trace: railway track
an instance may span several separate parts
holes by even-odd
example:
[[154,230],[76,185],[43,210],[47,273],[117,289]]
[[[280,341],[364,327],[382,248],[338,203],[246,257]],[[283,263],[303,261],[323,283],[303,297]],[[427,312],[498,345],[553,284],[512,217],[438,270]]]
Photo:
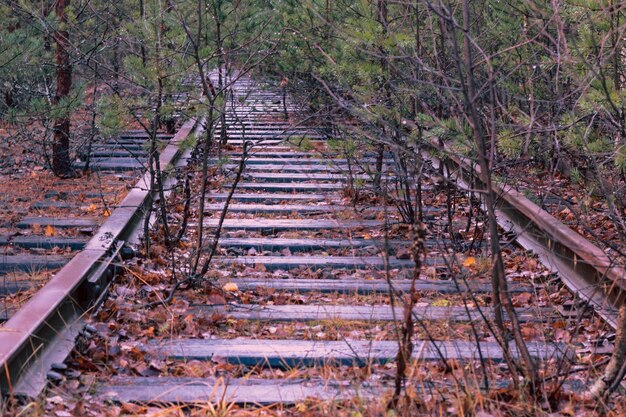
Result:
[[[124,244],[136,235],[141,220],[152,203],[153,196],[149,186],[149,173],[144,173],[148,157],[146,150],[147,135],[138,131],[125,131],[120,136],[94,144],[82,157],[89,160],[89,170],[101,172],[101,176],[114,174],[113,179],[134,183],[120,202],[116,200],[119,193],[94,190],[70,192],[47,191],[44,200],[33,203],[33,208],[50,215],[27,216],[20,219],[13,226],[21,231],[0,238],[0,244],[13,254],[3,256],[0,262],[0,292],[4,309],[1,319],[0,360],[5,371],[0,379],[0,391],[3,398],[16,394],[35,398],[44,388],[53,364],[62,362],[74,346],[74,340],[82,330],[84,316],[99,302],[115,273],[116,265],[134,253]],[[195,120],[190,120],[181,127],[176,135],[158,134],[158,140],[165,146],[158,156],[163,166],[174,166],[183,155],[180,146],[195,126]],[[20,271],[31,275],[45,269],[59,269],[45,284],[40,280],[18,279],[11,275]],[[26,301],[15,307],[8,298],[19,296],[25,290],[30,294]],[[79,162],[76,168],[84,168],[85,162]],[[164,175],[172,175],[171,167]]]
[[[387,398],[393,386],[398,324],[403,315],[402,300],[411,287],[414,264],[410,257],[411,233],[392,209],[380,201],[373,207],[367,201],[354,209],[344,194],[344,176],[349,164],[313,126],[295,125],[284,119],[285,107],[291,120],[299,109],[295,102],[282,103],[282,93],[244,77],[233,86],[233,104],[226,117],[229,148],[214,160],[226,172],[223,182],[208,192],[204,208],[208,218],[201,224],[191,224],[190,238],[199,227],[213,234],[222,225],[218,252],[211,265],[211,285],[183,288],[170,306],[143,309],[142,301],[162,298],[163,284],[146,283],[132,290],[129,280],[122,282],[94,318],[77,321],[86,309],[82,303],[69,321],[57,308],[69,298],[82,299],[83,290],[70,289],[47,305],[47,316],[34,325],[19,311],[4,325],[9,329],[16,322],[25,329],[0,342],[0,356],[12,375],[25,375],[20,381],[27,381],[31,374],[21,372],[21,361],[38,349],[32,347],[35,337],[56,346],[48,335],[28,333],[59,315],[86,339],[67,362],[68,369],[57,365],[55,386],[48,392],[68,397],[68,392],[87,391],[94,403],[140,404],[219,403],[246,405],[301,404],[309,398],[357,403]],[[452,227],[464,230],[470,208],[467,192],[450,192],[446,187],[427,179],[422,190],[429,252],[415,287],[418,301],[412,313],[417,323],[413,340],[413,359],[406,390],[420,396],[438,393],[444,398],[459,397],[459,388],[484,389],[486,382],[479,363],[489,370],[488,387],[500,387],[506,378],[501,347],[494,341],[484,320],[494,318],[489,299],[489,263],[480,254],[481,217],[474,213],[473,235],[450,236],[449,205],[454,204]],[[501,227],[515,235],[516,243],[508,242],[504,253],[510,289],[530,352],[546,374],[577,367],[583,353],[609,354],[610,337],[585,340],[576,330],[588,326],[606,327],[599,333],[610,335],[616,304],[622,297],[623,270],[606,263],[596,248],[514,191],[502,188],[500,203]],[[253,143],[224,221],[219,220],[246,142]],[[374,159],[364,153],[356,177],[364,195],[371,186]],[[454,160],[460,189],[472,189],[463,160]],[[567,389],[578,390],[585,382],[575,378],[567,380]],[[33,393],[23,388],[28,382],[12,386],[17,394]],[[382,181],[392,190],[392,175]],[[4,378],[1,386],[5,394],[10,384]],[[578,299],[587,300],[594,309],[581,305]],[[67,350],[75,338],[64,337]],[[598,290],[609,279],[608,291]],[[109,247],[100,256],[113,256]],[[393,168],[391,156],[384,163]],[[116,241],[125,240],[120,230]],[[39,366],[45,373],[51,366]]]

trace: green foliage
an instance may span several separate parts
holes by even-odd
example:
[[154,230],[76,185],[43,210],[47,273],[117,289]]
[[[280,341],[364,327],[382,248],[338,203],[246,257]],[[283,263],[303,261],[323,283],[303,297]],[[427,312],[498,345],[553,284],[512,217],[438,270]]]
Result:
[[291,137],[293,138],[289,138],[288,142],[293,145],[298,149],[304,151],[311,151],[315,149],[315,148],[310,138],[304,137]]
[[515,135],[511,130],[504,130],[498,134],[498,148],[500,152],[504,155],[509,158],[516,158],[522,155],[523,147],[523,137],[519,135]]
[[581,184],[583,181],[583,176],[579,169],[577,167],[573,167],[570,172],[570,178],[571,182],[577,184]]
[[[517,158],[529,144],[529,151],[547,161],[556,152],[584,157],[606,158],[607,164],[621,169],[625,167],[626,97],[626,66],[615,54],[623,54],[625,42],[610,8],[600,1],[560,2],[556,11],[551,4],[523,0],[470,2],[474,82],[479,96],[469,105],[463,92],[467,74],[462,54],[464,35],[434,11],[431,3],[354,0],[210,0],[200,22],[196,2],[145,2],[141,12],[136,2],[107,2],[96,0],[83,10],[73,4],[68,11],[76,85],[70,97],[53,106],[55,90],[53,29],[59,26],[52,9],[45,13],[33,2],[13,2],[0,4],[0,117],[19,123],[36,114],[41,120],[75,113],[83,100],[82,86],[96,78],[99,83],[133,89],[133,93],[99,101],[97,123],[104,134],[114,134],[122,127],[122,113],[165,120],[182,111],[168,97],[185,84],[195,87],[197,67],[192,55],[194,50],[182,23],[190,27],[200,61],[207,71],[227,61],[231,67],[250,65],[271,52],[271,58],[260,63],[258,70],[292,80],[302,80],[319,89],[311,104],[317,110],[333,102],[326,88],[342,99],[347,115],[368,127],[368,142],[397,140],[401,144],[440,139],[469,156],[474,152],[475,139],[469,125],[469,107],[477,110],[487,136],[496,133],[498,157]],[[207,115],[207,103],[189,103],[188,114]],[[404,120],[414,120],[421,129],[400,129]],[[355,153],[357,147],[350,141],[340,143],[342,150]],[[460,7],[451,8],[455,21],[463,22]],[[221,96],[213,104],[218,110],[226,104]],[[9,109],[5,95],[14,101]],[[228,51],[228,60],[217,52]]]
[[104,96],[97,102],[97,111],[99,116],[97,119],[97,125],[101,135],[108,137],[112,137],[120,133],[123,129],[123,118],[127,113],[126,108],[121,98],[117,96]]
[[614,163],[617,168],[622,171],[626,173],[626,145],[621,145],[617,150],[614,159]]

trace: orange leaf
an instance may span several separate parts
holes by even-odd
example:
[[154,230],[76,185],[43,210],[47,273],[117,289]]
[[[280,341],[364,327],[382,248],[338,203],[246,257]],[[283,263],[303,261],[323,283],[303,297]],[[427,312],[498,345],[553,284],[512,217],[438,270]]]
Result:
[[475,265],[476,264],[476,260],[475,257],[469,257],[464,260],[463,265],[466,267],[470,267]]
[[47,237],[51,237],[56,235],[56,233],[55,228],[51,225],[47,225],[45,229],[45,236]]
[[227,283],[221,288],[225,291],[230,292],[234,292],[238,291],[238,287],[236,283],[230,282],[228,283]]

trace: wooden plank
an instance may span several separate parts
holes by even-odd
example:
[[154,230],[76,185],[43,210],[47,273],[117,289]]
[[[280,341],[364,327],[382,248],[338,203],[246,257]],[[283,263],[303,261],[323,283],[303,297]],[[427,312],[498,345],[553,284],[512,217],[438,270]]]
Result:
[[[195,305],[189,308],[189,312],[212,314],[217,313],[226,315],[235,319],[244,320],[287,322],[327,321],[341,320],[350,321],[379,321],[383,322],[402,320],[404,309],[400,306],[393,308],[388,305],[273,305],[269,306],[247,305],[210,306],[202,305]],[[428,305],[426,306],[416,306],[413,312],[415,316],[421,320],[442,320],[456,322],[480,321],[484,320],[477,308],[468,308],[469,316],[464,306],[441,307]],[[516,308],[516,312],[520,322],[544,322],[548,317],[553,316],[553,310],[549,308]],[[489,319],[494,319],[494,308],[484,306],[481,310],[484,316]]]
[[[243,123],[247,123],[256,126],[284,126],[293,128],[298,129],[312,129],[316,128],[301,123],[297,121],[291,121],[279,120],[275,118],[262,117],[262,118],[253,115],[236,117],[231,113],[227,113],[226,118],[227,126],[237,126]],[[217,124],[219,127],[220,123],[218,120]]]
[[[252,150],[247,155],[251,158],[310,158],[314,157],[319,158],[332,158],[340,155],[336,153],[325,155],[320,155],[320,153],[316,151],[305,152],[296,150],[288,151],[270,151],[266,150],[263,146],[252,148]],[[241,157],[243,153],[239,152],[228,152],[228,157]]]
[[[108,171],[115,172],[138,171],[144,170],[146,167],[146,161],[139,161],[135,160],[131,161],[119,161],[116,159],[123,159],[121,158],[113,158],[108,160],[94,161],[89,163],[89,169],[93,171]],[[74,164],[77,168],[83,169],[85,166],[85,162],[78,162]]]
[[229,137],[228,144],[233,139],[252,140],[275,139],[287,139],[294,138],[301,139],[303,138],[317,140],[326,138],[326,136],[318,134],[303,134],[299,132],[289,133],[277,133],[272,134],[268,133],[269,134],[247,134],[249,133],[239,135],[231,134]]
[[54,190],[44,193],[44,199],[51,199],[64,200],[71,196],[81,196],[88,199],[97,198],[99,199],[104,196],[113,196],[117,194],[113,192],[104,192],[100,191],[92,192],[80,192],[76,191],[72,192],[61,192]]
[[[260,183],[240,182],[237,186],[237,190],[247,190],[269,192],[331,192],[340,191],[345,188],[345,184],[335,183],[303,183],[299,182],[281,183]],[[232,184],[224,183],[221,188],[230,188]]]
[[94,227],[98,225],[98,221],[94,218],[86,217],[25,217],[15,225],[19,228],[28,228],[36,225],[44,227],[48,225],[57,228],[71,228]]
[[[296,147],[288,144],[276,145],[272,145],[260,144],[258,145],[253,145],[250,149],[255,152],[258,150],[269,153],[270,152],[296,152],[300,150]],[[237,152],[229,152],[229,155],[237,154]]]
[[72,204],[62,201],[40,201],[32,204],[30,208],[37,210],[57,209],[61,210],[70,209],[77,207],[77,204]]
[[101,144],[110,144],[133,145],[144,145],[148,143],[148,137],[132,137],[124,137],[112,138],[104,142],[100,142],[92,144],[92,148]]
[[5,246],[9,245],[26,248],[44,248],[48,249],[56,247],[63,248],[69,247],[73,250],[83,249],[88,239],[84,238],[51,237],[41,236],[14,236],[12,237],[0,236],[0,246]]
[[[330,152],[326,155],[321,155],[320,152],[313,150],[309,152],[304,152],[294,148],[284,151],[274,151],[267,149],[263,146],[255,146],[248,152],[248,156],[252,158],[324,158],[328,157],[331,158],[342,155],[336,152]],[[243,154],[237,150],[233,152],[228,152],[228,156],[231,157],[235,156],[239,157]]]
[[[316,158],[284,158],[280,159],[276,158],[259,158],[251,157],[245,160],[246,165],[260,164],[264,165],[269,164],[275,164],[279,163],[297,165],[347,165],[347,160],[339,158],[334,159]],[[360,162],[367,163],[373,163],[376,161],[372,158],[363,158]],[[213,164],[221,162],[215,158],[209,158],[209,162]],[[237,161],[238,157],[232,157],[230,161]]]
[[124,157],[114,158],[107,157],[91,158],[90,165],[100,164],[115,163],[121,165],[119,166],[126,165],[141,164],[141,166],[145,166],[146,162],[146,158],[133,157],[132,156],[128,157]]
[[[275,164],[249,165],[246,166],[245,172],[260,171],[266,172],[269,171],[291,172],[314,173],[346,173],[350,168],[346,165],[302,165],[286,164],[281,161],[277,161]],[[237,169],[239,165],[233,164],[224,164],[221,168],[228,169]],[[358,166],[351,167],[355,173],[365,172],[362,168]],[[363,167],[372,173],[376,170],[372,165]],[[388,171],[384,167],[383,172]]]
[[[221,285],[228,283],[235,283],[240,291],[250,291],[258,289],[274,289],[278,291],[284,291],[300,293],[317,292],[325,293],[370,294],[376,293],[383,294],[389,293],[390,289],[389,283],[385,280],[349,280],[327,279],[280,279],[272,278],[262,279],[240,278],[223,279]],[[491,282],[471,282],[467,285],[460,281],[457,286],[452,280],[416,280],[415,289],[421,292],[433,292],[445,294],[464,292],[488,293],[492,291]],[[397,279],[392,281],[393,291],[405,292],[410,290],[411,280]],[[509,282],[509,293],[534,292],[534,287],[521,285]]]
[[[317,139],[323,138],[319,133],[303,130],[297,130],[289,129],[279,126],[270,126],[266,127],[260,126],[256,130],[253,125],[249,125],[243,130],[241,126],[235,127],[228,127],[226,131],[229,138],[246,137],[253,137],[262,136],[270,138],[274,138],[286,136],[292,136],[300,138],[303,137]],[[219,126],[216,131],[220,132]]]
[[41,283],[41,282],[29,280],[17,280],[7,279],[4,276],[3,279],[0,279],[0,295],[5,295],[10,294],[21,291],[26,291],[32,288]]
[[[319,214],[340,212],[352,210],[351,206],[335,205],[331,205],[323,204],[319,205],[265,204],[235,204],[237,203],[228,205],[228,211],[231,212],[258,213],[282,213],[286,214],[290,213],[311,214]],[[217,203],[205,204],[205,210],[206,212],[223,210],[225,204]]]
[[[398,342],[393,340],[375,341],[360,340],[326,341],[292,340],[255,340],[238,338],[234,339],[170,339],[149,341],[141,346],[142,350],[172,360],[188,361],[193,360],[207,361],[217,357],[229,363],[255,367],[260,366],[274,368],[308,367],[322,365],[331,365],[364,366],[374,363],[386,363],[395,361],[398,353]],[[479,342],[459,340],[439,341],[418,340],[413,342],[412,359],[422,361],[452,360],[467,361],[480,360],[479,349],[484,360],[499,362],[504,361],[503,350],[497,342]],[[537,360],[572,358],[574,353],[563,344],[535,342],[526,342],[531,355]],[[519,358],[519,352],[512,340],[509,345],[513,358]]]
[[[338,204],[312,204],[308,205],[294,204],[247,204],[231,203],[228,207],[229,212],[258,213],[281,213],[318,214],[342,212],[352,212],[354,207]],[[434,207],[423,207],[423,211],[426,218],[433,218],[438,215],[441,216],[445,215],[445,209]],[[221,211],[224,207],[224,203],[206,203],[204,212]],[[374,213],[384,211],[384,207],[368,207],[363,209],[359,209],[359,213],[373,214]]]
[[[393,257],[389,257],[387,261],[381,257],[377,256],[355,257],[351,256],[321,256],[317,257],[313,256],[249,256],[245,257],[214,257],[214,262],[225,264],[239,264],[254,267],[258,265],[262,265],[268,270],[285,270],[297,268],[320,269],[328,268],[343,269],[383,269],[387,264],[390,269],[403,268],[413,268],[415,264],[412,260],[397,259]],[[426,265],[443,267],[446,265],[442,261],[429,258],[425,262]]]
[[[278,121],[265,120],[254,117],[229,118],[227,115],[226,122],[226,127],[229,129],[236,129],[241,130],[242,128],[259,130],[263,129],[268,130],[288,131],[299,132],[313,132],[310,127],[304,126],[296,126],[284,122]],[[222,126],[219,121],[216,125],[216,129],[219,130]]]
[[144,150],[133,150],[117,149],[112,150],[97,150],[92,152],[89,156],[96,158],[100,158],[104,157],[111,158],[148,158],[148,153]]
[[68,263],[71,257],[59,255],[4,255],[0,257],[0,273],[17,272],[15,271],[30,272],[46,269],[53,269],[61,267]]
[[[233,111],[228,113],[234,115],[247,116],[256,116],[254,115],[263,116],[274,116],[283,117],[284,111],[282,105],[269,103],[258,103],[255,105],[248,106],[244,105],[234,109]],[[288,108],[288,112],[294,111],[298,110],[295,108]]]
[[[294,123],[289,121],[279,120],[267,120],[257,119],[251,120],[250,118],[244,117],[237,120],[233,118],[229,113],[226,117],[227,122],[229,121],[232,123],[226,123],[226,127],[241,128],[242,125],[247,126],[249,125],[253,128],[261,129],[262,128],[278,128],[295,130],[299,130],[319,132],[320,131],[316,127],[307,125]],[[216,122],[216,126],[221,126],[221,121]]]
[[[262,172],[246,172],[243,176],[247,179],[252,179],[258,181],[277,183],[281,183],[322,181],[347,182],[349,179],[347,174],[321,173],[284,173]],[[357,174],[352,176],[353,179],[365,181],[372,181],[374,176],[373,175]],[[396,178],[385,175],[383,179],[389,179]]]
[[[314,378],[310,379],[284,379],[280,380],[244,378],[230,378],[226,381],[222,378],[130,377],[124,376],[115,376],[103,384],[95,387],[95,398],[101,401],[130,402],[145,404],[197,404],[206,405],[207,403],[232,404],[243,406],[293,405],[302,403],[310,398],[331,401],[362,399],[370,400],[377,399],[384,405],[385,398],[389,398],[392,388],[371,383],[361,383],[357,381],[341,382],[331,379]],[[410,386],[419,397],[426,397],[434,392],[457,395],[459,390],[464,389],[468,392],[477,392],[485,389],[473,378],[466,378],[462,381],[464,387],[456,385],[451,387],[448,383],[434,383],[425,381]],[[582,393],[586,388],[585,384],[575,380],[565,381],[563,388],[568,392]],[[507,380],[490,380],[490,389],[506,389],[511,383]]]
[[[292,137],[287,137],[283,138],[275,138],[271,139],[265,138],[249,138],[245,139],[237,138],[229,138],[228,144],[233,145],[237,145],[241,146],[244,142],[248,142],[250,144],[254,146],[271,146],[293,144],[297,147],[300,145],[302,138]],[[321,145],[325,143],[325,139],[308,139],[306,143],[310,143],[314,145]]]
[[[345,154],[341,152],[332,150],[319,150],[314,148],[305,152],[298,149],[295,145],[289,150],[282,151],[276,150],[272,150],[270,146],[264,146],[261,144],[252,147],[248,153],[248,157],[253,158],[275,158],[279,159],[290,158],[306,159],[315,157],[330,160],[335,160],[337,159],[345,161]],[[388,164],[394,163],[393,157],[392,153],[386,152],[384,161]],[[230,158],[235,157],[240,158],[243,154],[239,151],[233,151],[226,153]],[[365,152],[358,155],[359,157],[376,158],[376,153],[372,152]]]
[[[261,251],[264,250],[271,251],[280,250],[286,248],[297,252],[314,250],[359,248],[370,247],[382,249],[384,243],[382,240],[356,239],[322,239],[312,238],[302,239],[280,238],[221,238],[218,245],[223,248],[235,247],[242,248],[254,248]],[[390,247],[395,248],[402,246],[406,247],[410,246],[412,242],[407,240],[391,240],[387,242]],[[428,247],[436,246],[439,242],[428,241]]]
[[[250,138],[245,140],[241,139],[231,138],[227,141],[229,145],[236,145],[241,146],[245,143],[252,144],[255,146],[264,145],[278,145],[287,143],[285,139],[252,139]],[[232,158],[235,159],[237,158]]]
[[265,137],[290,137],[318,139],[326,138],[322,133],[304,130],[292,130],[279,125],[269,126],[256,126],[255,130],[252,129],[255,125],[248,125],[249,129],[241,130],[241,125],[237,126],[230,125],[227,130],[229,138],[236,137],[248,138]]
[[[318,219],[309,219],[305,220],[299,219],[294,220],[290,219],[225,219],[221,228],[233,230],[271,230],[275,231],[296,230],[315,230],[338,229],[382,228],[386,222],[375,220],[344,220]],[[206,219],[202,225],[206,228],[216,228],[219,223],[219,219]]]
[[226,381],[221,378],[186,378],[164,377],[141,378],[137,377],[113,377],[106,383],[96,387],[96,397],[103,401],[146,403],[187,404],[195,403],[220,402],[232,403],[240,405],[250,405],[295,404],[310,398],[333,399],[370,398],[378,397],[388,390],[367,386],[357,389],[341,384],[320,380],[289,379],[280,381],[246,378],[242,379],[230,378]]
[[[302,194],[272,193],[258,193],[254,194],[238,193],[234,193],[232,197],[232,201],[257,202],[273,202],[284,201],[291,202],[296,201],[300,202],[305,201],[330,201],[334,200],[338,202],[338,198],[334,198],[327,194],[318,194],[314,193]],[[222,200],[226,200],[228,193],[207,193],[207,199],[211,199],[219,201]]]
[[142,144],[115,143],[107,143],[105,144],[97,144],[92,146],[92,151],[121,151],[142,152],[140,151],[146,152],[146,146]]
[[[150,138],[151,136],[152,135],[144,131],[145,132],[125,132],[120,135],[120,139],[141,139],[145,140]],[[171,139],[174,135],[170,134],[161,133],[157,133],[156,135],[157,139],[163,140],[167,140]]]

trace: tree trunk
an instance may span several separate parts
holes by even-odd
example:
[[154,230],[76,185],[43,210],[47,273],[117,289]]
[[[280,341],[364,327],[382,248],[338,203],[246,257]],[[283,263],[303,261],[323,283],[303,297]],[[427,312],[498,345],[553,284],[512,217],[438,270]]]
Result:
[[[69,54],[69,33],[67,29],[67,21],[66,8],[69,6],[70,0],[57,0],[55,8],[57,19],[57,27],[54,33],[54,37],[56,45],[56,93],[53,102],[54,105],[59,105],[65,97],[69,95],[72,83],[72,69]],[[69,111],[64,110],[59,117],[55,119],[53,128],[52,167],[55,174],[62,177],[70,176],[72,172],[69,151],[70,125],[70,116]]]
[[[384,93],[383,101],[385,108],[389,109],[391,105],[391,98],[389,70],[389,65],[386,47],[382,44],[378,46],[380,56],[379,60],[382,71],[381,84],[380,86]],[[384,115],[382,118],[381,129],[383,132],[383,141],[378,145],[374,181],[374,188],[377,193],[381,193],[381,182],[385,148],[384,139],[388,129],[387,122]],[[388,29],[388,13],[386,0],[378,0],[377,7],[377,20],[381,27],[382,31],[383,39],[387,39]]]
[[[144,43],[142,42],[140,46],[140,51],[142,60],[142,64],[144,68],[146,67],[147,63],[147,58],[146,49]],[[141,21],[145,21],[145,11],[144,4],[143,0],[139,0],[139,8],[141,19]]]
[[15,106],[15,103],[13,98],[13,94],[11,90],[8,90],[4,92],[4,97],[6,106],[9,108],[11,108]]

